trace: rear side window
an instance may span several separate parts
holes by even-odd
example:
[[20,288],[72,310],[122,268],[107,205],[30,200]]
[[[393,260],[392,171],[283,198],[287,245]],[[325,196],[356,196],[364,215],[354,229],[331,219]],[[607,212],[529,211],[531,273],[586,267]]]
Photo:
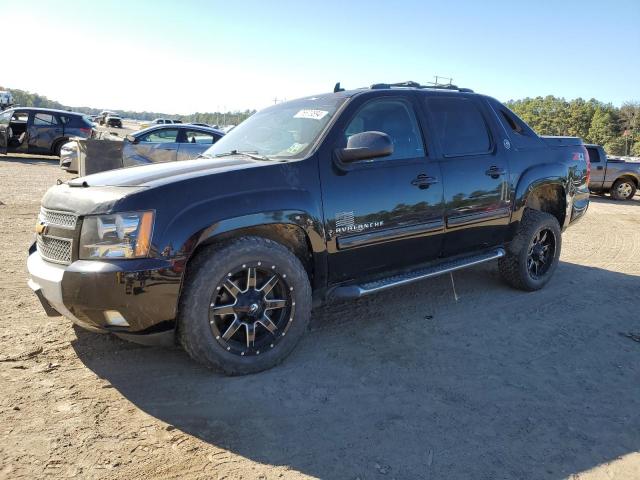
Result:
[[58,125],[54,115],[47,113],[35,113],[33,124],[36,126],[47,126]]
[[514,132],[518,134],[523,134],[523,129],[522,127],[508,112],[504,110],[500,110],[501,113],[506,123],[511,129]]
[[590,162],[592,163],[596,163],[600,162],[600,157],[599,152],[597,148],[589,147],[587,149],[589,157]]
[[377,131],[385,133],[390,137],[394,147],[394,151],[390,156],[384,157],[380,160],[410,159],[425,156],[422,138],[412,107],[406,101],[397,99],[377,99],[367,103],[358,110],[344,131],[344,136],[342,140],[343,146],[347,145],[348,138],[355,134],[367,131]]
[[480,111],[473,101],[463,98],[429,98],[426,103],[433,122],[434,135],[438,138],[445,157],[489,153],[491,142],[485,121]]

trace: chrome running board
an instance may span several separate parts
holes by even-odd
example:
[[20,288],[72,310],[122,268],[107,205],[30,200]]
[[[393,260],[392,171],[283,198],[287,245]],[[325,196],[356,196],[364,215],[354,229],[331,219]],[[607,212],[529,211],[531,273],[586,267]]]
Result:
[[364,283],[355,285],[347,285],[338,287],[329,295],[334,299],[341,299],[356,298],[375,293],[382,290],[407,284],[424,279],[437,276],[497,259],[506,255],[504,248],[497,248],[483,253],[442,262],[435,265],[423,268],[410,272]]

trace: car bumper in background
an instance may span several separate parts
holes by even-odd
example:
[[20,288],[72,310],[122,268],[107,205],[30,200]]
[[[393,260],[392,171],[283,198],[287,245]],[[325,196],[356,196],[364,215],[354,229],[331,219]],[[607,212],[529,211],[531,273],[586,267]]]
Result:
[[176,309],[180,285],[181,275],[173,270],[168,262],[152,259],[130,260],[108,262],[79,260],[69,265],[60,265],[44,261],[36,250],[32,247],[27,263],[30,278],[28,283],[40,300],[47,314],[51,316],[62,315],[81,327],[95,332],[110,332],[133,341],[148,344],[162,344],[173,343]]

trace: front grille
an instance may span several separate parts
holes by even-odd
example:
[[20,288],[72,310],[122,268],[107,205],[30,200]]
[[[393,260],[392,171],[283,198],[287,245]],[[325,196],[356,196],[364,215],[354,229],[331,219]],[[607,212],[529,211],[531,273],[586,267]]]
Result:
[[57,263],[70,264],[72,259],[72,250],[73,240],[62,238],[43,235],[36,235],[36,245],[40,256],[46,260]]
[[39,218],[40,222],[50,225],[59,226],[71,229],[75,228],[77,220],[77,216],[71,213],[51,210],[41,207],[40,214]]

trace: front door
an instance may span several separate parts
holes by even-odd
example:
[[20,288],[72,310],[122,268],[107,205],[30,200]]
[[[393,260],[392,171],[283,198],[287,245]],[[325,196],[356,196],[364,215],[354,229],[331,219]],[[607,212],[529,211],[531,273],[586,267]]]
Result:
[[439,144],[439,156],[444,185],[445,215],[446,231],[444,242],[443,254],[447,256],[501,244],[505,238],[510,220],[511,208],[508,156],[509,141],[501,138],[497,141],[487,121],[488,112],[483,104],[473,97],[437,95],[427,97],[425,103],[431,123],[431,132]]
[[177,141],[178,132],[178,128],[159,128],[148,133],[140,137],[137,143],[126,145],[132,150],[131,157],[142,163],[157,163],[175,161],[177,160],[177,153],[179,145]]
[[[411,267],[437,257],[441,248],[443,224],[442,182],[438,163],[428,158],[411,97],[401,92],[389,92],[373,100],[356,98],[342,115],[320,153],[320,167],[325,225],[329,255],[329,278],[331,283],[342,282],[400,267]],[[388,157],[346,164],[342,164],[333,152],[335,148],[345,147],[349,136],[366,131],[380,131],[390,135],[395,151]]]
[[54,142],[58,138],[63,134],[63,127],[56,116],[49,112],[34,112],[29,116],[28,127],[28,149],[29,153],[51,153]]

